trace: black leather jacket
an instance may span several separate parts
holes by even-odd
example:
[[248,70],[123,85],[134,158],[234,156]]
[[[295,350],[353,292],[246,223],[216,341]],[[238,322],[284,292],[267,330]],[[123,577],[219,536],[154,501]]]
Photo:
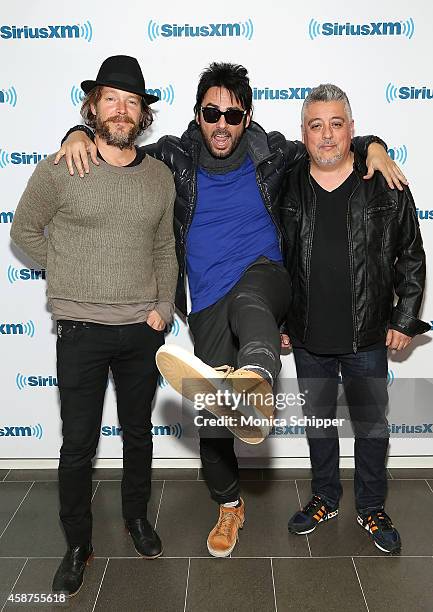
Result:
[[[179,267],[179,275],[176,293],[176,307],[186,315],[185,268],[185,247],[186,235],[191,224],[196,204],[197,192],[197,172],[200,148],[200,142],[193,136],[193,132],[200,130],[193,120],[181,138],[173,136],[164,136],[157,143],[145,146],[145,152],[165,163],[173,173],[176,189],[176,198],[174,216],[174,230],[176,241],[176,250]],[[306,155],[305,147],[301,142],[289,141],[279,132],[266,133],[259,124],[252,122],[244,135],[248,140],[248,151],[256,168],[257,183],[265,205],[278,231],[282,248],[283,235],[280,224],[279,207],[282,195],[281,188],[286,170]]]
[[[156,143],[143,147],[147,153],[164,162],[173,172],[177,192],[174,214],[174,230],[176,241],[176,250],[179,267],[179,274],[176,295],[176,307],[186,315],[185,268],[185,241],[195,210],[197,194],[197,172],[200,148],[200,142],[193,135],[200,129],[195,121],[191,121],[181,138],[174,136],[164,136]],[[277,132],[266,133],[259,124],[252,122],[244,134],[248,141],[248,151],[255,166],[257,183],[265,205],[278,231],[281,247],[284,252],[284,234],[281,229],[279,210],[283,194],[282,189],[287,170],[291,168],[307,154],[304,145],[298,141],[287,141],[281,133]],[[368,145],[372,142],[383,142],[374,136],[355,138],[354,143],[362,154],[366,156]]]
[[[353,330],[354,335],[353,350],[381,341],[385,336],[388,326],[411,336],[429,331],[430,325],[417,318],[422,301],[425,278],[425,256],[415,206],[410,190],[406,187],[401,191],[389,188],[382,175],[376,172],[370,181],[362,178],[366,173],[365,163],[355,153],[355,164],[356,185],[349,199],[347,221],[351,278]],[[284,254],[285,262],[291,274],[293,286],[293,301],[287,324],[288,331],[296,338],[305,341],[308,323],[310,268],[315,218],[316,198],[310,175],[309,160],[307,156],[291,172],[287,173],[284,187],[285,198],[280,207],[281,218],[287,249]],[[398,299],[394,306],[394,292]]]

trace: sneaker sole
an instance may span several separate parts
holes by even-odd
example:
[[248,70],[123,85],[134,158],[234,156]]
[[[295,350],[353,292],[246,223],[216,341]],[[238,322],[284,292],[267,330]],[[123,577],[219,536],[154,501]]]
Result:
[[326,518],[324,518],[320,519],[315,526],[308,530],[302,531],[297,531],[292,528],[289,525],[288,529],[290,533],[298,535],[306,535],[313,532],[321,522],[326,522],[331,519],[337,517],[338,513],[339,513],[338,509],[329,513],[328,514]]
[[[157,367],[162,375],[177,392],[194,403],[196,394],[214,394],[219,388],[223,390],[228,387],[224,377],[219,378],[217,372],[188,351],[176,345],[171,344],[160,347],[155,356]],[[239,425],[226,426],[237,438],[250,445],[260,444],[266,437],[260,427]],[[227,406],[209,406],[205,409],[216,417],[227,417],[235,418],[242,423],[242,413]]]
[[209,544],[207,544],[207,548],[210,555],[217,558],[224,558],[229,556],[234,549],[236,545],[237,541],[227,552],[216,551],[209,546]]
[[401,544],[397,547],[394,548],[390,550],[384,548],[377,543],[374,539],[373,535],[370,530],[368,526],[369,525],[364,526],[362,519],[358,514],[357,519],[357,521],[359,525],[371,535],[373,540],[374,545],[380,550],[388,554],[396,554],[400,553],[401,549]]
[[[157,366],[160,372],[164,377],[176,391],[193,402],[197,393],[212,393],[217,390],[217,386],[210,381],[216,381],[219,377],[215,369],[209,366],[188,351],[177,345],[172,344],[168,345],[164,345],[158,349],[155,357]],[[220,382],[224,382],[223,376]],[[189,381],[186,385],[184,380]]]

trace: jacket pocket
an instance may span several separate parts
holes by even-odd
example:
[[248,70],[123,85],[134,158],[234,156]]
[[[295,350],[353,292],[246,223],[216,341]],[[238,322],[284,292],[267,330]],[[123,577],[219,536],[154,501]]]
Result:
[[300,210],[296,203],[287,203],[287,204],[280,206],[279,212],[280,214],[281,226],[286,238],[289,242],[294,240],[296,233],[299,220],[299,212]]
[[389,215],[396,214],[398,208],[397,203],[389,199],[381,198],[375,200],[367,205],[367,217],[380,216],[385,216]]

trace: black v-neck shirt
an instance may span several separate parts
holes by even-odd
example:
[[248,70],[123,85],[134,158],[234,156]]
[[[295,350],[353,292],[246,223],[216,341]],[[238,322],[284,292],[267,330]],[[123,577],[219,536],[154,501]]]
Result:
[[311,177],[316,197],[316,211],[312,249],[310,279],[310,297],[307,338],[303,346],[311,352],[326,354],[343,354],[353,352],[353,332],[352,299],[347,219],[349,198],[355,187],[355,177],[353,171],[342,184],[331,192],[326,191]]

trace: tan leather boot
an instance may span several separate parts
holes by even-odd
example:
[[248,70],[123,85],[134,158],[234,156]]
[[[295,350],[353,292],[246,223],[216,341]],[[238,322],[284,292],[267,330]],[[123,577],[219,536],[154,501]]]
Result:
[[240,499],[240,507],[225,507],[220,504],[219,518],[217,523],[209,534],[207,541],[208,552],[215,557],[226,557],[231,554],[238,540],[238,530],[242,528],[245,520],[244,511],[244,501]]

